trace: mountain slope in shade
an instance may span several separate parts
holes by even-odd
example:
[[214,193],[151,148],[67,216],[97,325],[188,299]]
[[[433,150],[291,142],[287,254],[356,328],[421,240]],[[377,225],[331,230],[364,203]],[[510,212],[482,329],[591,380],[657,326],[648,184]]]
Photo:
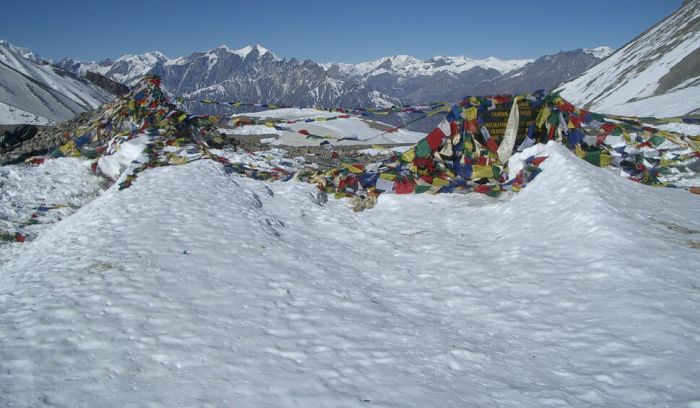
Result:
[[700,108],[700,1],[688,1],[679,10],[642,34],[602,62],[575,79],[563,85],[558,89],[563,97],[575,104],[596,111],[615,114],[643,116],[651,115],[662,116],[674,116],[698,112]]
[[[15,124],[17,119],[27,118],[23,123],[43,123],[58,122],[69,119],[76,114],[94,108],[111,99],[111,95],[70,73],[45,63],[39,64],[26,58],[22,55],[34,55],[24,53],[20,55],[16,50],[22,50],[3,41],[0,45],[0,102],[7,106],[1,111],[8,114],[0,114],[0,123]],[[12,115],[8,113],[23,111],[20,115]]]
[[599,47],[595,49],[581,49],[561,52],[544,56],[504,75],[495,78],[475,85],[471,91],[472,94],[480,95],[495,94],[515,94],[532,92],[537,89],[543,89],[550,91],[563,82],[572,79],[609,56],[614,51],[608,47]]

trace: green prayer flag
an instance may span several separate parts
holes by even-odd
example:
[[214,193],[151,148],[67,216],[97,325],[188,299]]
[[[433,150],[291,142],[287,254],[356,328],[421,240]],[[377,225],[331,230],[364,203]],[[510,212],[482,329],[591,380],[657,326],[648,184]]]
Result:
[[423,157],[429,157],[432,152],[430,148],[426,139],[424,138],[417,143],[415,149],[415,153],[417,157],[425,158]]

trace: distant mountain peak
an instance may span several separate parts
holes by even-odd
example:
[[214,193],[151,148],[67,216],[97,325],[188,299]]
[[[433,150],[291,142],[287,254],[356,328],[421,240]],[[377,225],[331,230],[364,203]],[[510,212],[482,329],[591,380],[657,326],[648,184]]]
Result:
[[215,50],[222,50],[228,53],[237,55],[245,59],[248,55],[254,51],[257,51],[258,56],[262,56],[269,53],[276,59],[278,59],[271,51],[264,47],[258,44],[252,46],[248,45],[240,49],[233,49],[228,46],[224,44],[220,46]]
[[156,50],[157,51],[152,51],[141,54],[127,54],[128,56],[133,57],[148,57],[152,58],[170,60],[168,56],[161,52]]
[[412,56],[404,54],[399,54],[388,58],[387,59],[392,61],[392,63],[406,64],[422,62],[420,60]]
[[583,49],[584,52],[590,54],[594,55],[597,58],[601,59],[606,58],[612,54],[613,54],[615,50],[611,47],[607,46],[601,46],[596,48],[588,49]]

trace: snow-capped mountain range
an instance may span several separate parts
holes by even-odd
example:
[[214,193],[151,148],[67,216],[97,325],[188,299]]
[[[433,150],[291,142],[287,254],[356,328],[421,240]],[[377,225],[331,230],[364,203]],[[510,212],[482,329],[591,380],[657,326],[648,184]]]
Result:
[[700,1],[686,1],[680,9],[627,44],[601,63],[590,69],[582,75],[563,85],[558,89],[566,99],[577,105],[597,111],[624,115],[647,116],[674,116],[700,112]]
[[94,108],[111,99],[111,95],[85,80],[54,66],[30,50],[13,46],[5,41],[0,41],[0,124],[29,123],[43,125],[59,122],[69,119],[78,113]]
[[[196,52],[187,57],[171,58],[157,51],[138,55],[129,54],[114,60],[88,62],[65,59],[57,63],[62,68],[80,75],[92,70],[114,80],[129,85],[135,83],[146,73],[155,73],[163,78],[165,89],[175,95],[196,98],[254,101],[299,105],[333,106],[337,105],[378,106],[430,100],[454,100],[463,97],[479,84],[488,83],[493,86],[486,87],[489,93],[506,92],[496,80],[517,71],[516,81],[525,92],[539,88],[550,88],[581,73],[613,51],[606,47],[593,50],[577,50],[566,53],[564,57],[547,56],[536,60],[504,60],[493,57],[481,60],[460,57],[438,56],[424,61],[404,54],[357,64],[330,63],[320,64],[310,60],[282,59],[260,45],[236,49],[223,46],[204,52]],[[553,74],[544,81],[533,80],[534,73],[527,69],[534,65]],[[567,65],[565,69],[556,69],[552,62]]]
[[[311,106],[386,106],[399,103],[420,103],[438,100],[455,101],[466,95],[503,94],[555,89],[574,104],[598,112],[642,116],[671,116],[700,113],[700,1],[686,1],[678,11],[640,35],[615,53],[608,47],[564,51],[534,59],[503,60],[493,57],[479,60],[460,56],[439,56],[424,60],[403,54],[357,64],[319,63],[309,60],[281,58],[259,44],[235,50],[224,45],[209,51],[197,52],[185,57],[171,58],[157,51],[95,62],[64,59],[54,65],[31,50],[0,41],[0,77],[3,87],[0,91],[0,114],[2,122],[47,123],[63,120],[80,111],[91,108],[108,99],[108,95],[79,78],[100,75],[123,84],[132,85],[147,73],[160,74],[166,91],[173,95],[197,99],[258,102]],[[188,107],[195,112],[207,113],[220,108],[193,103]]]
[[[424,61],[404,54],[357,64],[330,63],[322,64],[307,60],[281,58],[259,44],[235,50],[224,45],[209,51],[197,52],[185,57],[171,58],[157,51],[140,54],[128,54],[118,58],[99,61],[78,61],[67,58],[54,64],[28,49],[14,46],[4,41],[0,45],[2,49],[3,80],[6,89],[20,88],[22,97],[5,91],[1,113],[3,123],[27,123],[46,124],[65,120],[82,111],[93,108],[109,99],[111,95],[86,81],[96,75],[127,85],[132,85],[149,72],[163,77],[164,89],[172,95],[198,99],[238,100],[310,106],[389,106],[393,104],[442,100],[454,101],[468,94],[487,93],[525,92],[540,88],[550,88],[581,73],[611,52],[608,48],[569,51],[533,60],[504,60],[493,57],[481,60],[464,57],[438,56]],[[210,112],[214,107],[193,103],[189,105],[193,111]],[[25,80],[36,81],[33,86],[17,85]]]
[[332,71],[338,76],[347,78],[357,76],[374,76],[388,73],[404,77],[429,76],[442,72],[457,74],[464,72],[476,67],[488,69],[494,69],[504,74],[521,67],[533,61],[532,59],[514,60],[503,60],[493,57],[481,60],[468,58],[463,56],[454,57],[448,56],[439,56],[426,60],[421,60],[408,55],[396,55],[391,57],[387,57],[372,61],[355,64],[337,63],[331,63],[319,64],[327,71]]

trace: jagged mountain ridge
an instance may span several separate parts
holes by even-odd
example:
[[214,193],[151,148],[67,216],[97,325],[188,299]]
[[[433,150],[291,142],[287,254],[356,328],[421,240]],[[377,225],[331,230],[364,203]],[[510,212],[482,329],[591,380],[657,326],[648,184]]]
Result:
[[[463,57],[435,57],[425,61],[401,55],[355,65],[334,63],[320,64],[310,60],[282,59],[263,47],[257,45],[234,50],[224,46],[205,52],[196,52],[187,57],[172,59],[159,52],[153,52],[140,55],[126,55],[118,59],[95,62],[82,62],[69,59],[62,60],[58,66],[79,74],[94,70],[116,81],[132,84],[146,73],[161,75],[165,90],[175,95],[196,98],[273,102],[283,104],[329,106],[341,105],[360,106],[385,106],[398,103],[424,102],[432,100],[456,100],[478,88],[485,93],[498,93],[507,91],[499,79],[507,83],[506,77],[530,91],[536,88],[549,88],[580,73],[607,55],[605,51],[596,53],[585,50],[570,51],[572,64],[567,66],[566,58],[545,57],[535,60],[502,60],[495,58],[476,60]],[[543,81],[536,74],[539,68],[555,74]],[[555,62],[564,66],[556,71],[551,66]],[[505,77],[519,71],[519,76]],[[479,87],[480,83],[493,85]],[[193,106],[195,110],[204,108]]]
[[700,0],[685,1],[681,8],[625,45],[608,58],[558,89],[562,95],[573,103],[592,110],[608,113],[641,116],[653,115],[662,116],[673,116],[696,113],[700,113]]

